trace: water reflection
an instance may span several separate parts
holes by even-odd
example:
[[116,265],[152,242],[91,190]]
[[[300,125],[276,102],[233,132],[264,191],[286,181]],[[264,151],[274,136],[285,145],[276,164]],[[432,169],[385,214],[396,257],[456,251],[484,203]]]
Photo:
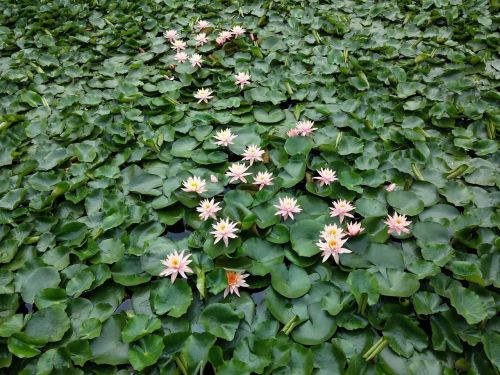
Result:
[[192,232],[188,230],[184,230],[183,232],[170,232],[172,231],[167,232],[167,233],[166,237],[171,239],[175,241],[183,239],[189,237]]
[[262,302],[265,296],[266,289],[265,289],[258,292],[254,293],[251,294],[252,299],[254,300],[256,305],[260,305]]
[[132,304],[131,299],[127,299],[121,304],[120,304],[114,312],[113,314],[118,314],[123,311],[132,310],[133,312],[133,308]]

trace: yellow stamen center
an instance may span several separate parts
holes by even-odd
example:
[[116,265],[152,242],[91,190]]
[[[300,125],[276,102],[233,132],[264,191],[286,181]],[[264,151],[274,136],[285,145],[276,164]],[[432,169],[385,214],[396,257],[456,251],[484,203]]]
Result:
[[177,258],[173,258],[171,261],[171,265],[174,267],[175,267],[179,266],[180,262],[181,261]]

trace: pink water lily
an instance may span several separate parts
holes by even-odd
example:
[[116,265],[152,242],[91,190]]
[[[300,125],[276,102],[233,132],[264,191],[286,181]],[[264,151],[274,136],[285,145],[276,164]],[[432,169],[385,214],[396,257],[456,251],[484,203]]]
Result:
[[167,39],[171,42],[178,38],[178,35],[176,30],[166,30],[163,35]]
[[213,98],[213,96],[211,95],[213,92],[212,90],[203,88],[198,90],[197,91],[194,95],[195,99],[199,99],[198,102],[199,103],[203,102],[208,103],[209,100]]
[[217,183],[218,181],[218,180],[217,176],[212,174],[210,177],[210,181],[213,183]]
[[411,224],[411,221],[408,221],[406,216],[404,215],[399,215],[396,211],[393,216],[388,215],[385,222],[383,223],[387,224],[388,228],[388,233],[391,234],[392,232],[396,232],[399,236],[402,233],[410,233],[410,230],[406,227]]
[[251,145],[247,147],[242,155],[244,160],[249,162],[251,166],[255,160],[259,161],[263,161],[262,155],[266,152],[256,145]]
[[183,278],[187,279],[186,273],[193,273],[193,271],[188,265],[193,261],[188,258],[192,255],[190,254],[184,255],[184,249],[180,254],[176,251],[168,255],[166,259],[161,261],[162,264],[168,268],[161,272],[159,276],[171,276],[171,282],[174,283],[179,273]]
[[361,233],[364,229],[361,225],[361,223],[355,222],[351,222],[347,224],[347,229],[349,236],[353,237]]
[[197,28],[201,30],[202,29],[206,28],[211,24],[208,21],[204,20],[199,20],[197,24]]
[[214,138],[218,140],[214,143],[221,146],[227,146],[233,144],[233,140],[238,136],[233,134],[232,133],[230,129],[224,129],[226,130],[221,130],[215,133]]
[[208,42],[208,37],[207,39],[206,33],[200,33],[195,36],[196,46],[202,46]]
[[176,39],[176,40],[171,41],[171,48],[176,50],[177,53],[186,48],[186,44],[184,41]]
[[200,194],[207,191],[206,186],[206,181],[200,178],[201,177],[190,177],[185,181],[183,183],[184,188],[180,189],[186,192],[194,192]]
[[235,25],[231,30],[232,34],[235,36],[239,36],[243,35],[246,31],[245,29],[238,25]]
[[320,241],[316,244],[322,252],[322,258],[323,256],[322,262],[325,262],[332,255],[337,264],[339,264],[339,254],[347,253],[351,253],[352,251],[348,249],[342,247],[347,240],[348,239],[342,239],[338,237],[331,237],[324,241]]
[[226,220],[222,219],[216,223],[212,225],[213,231],[209,232],[215,236],[214,244],[218,243],[222,239],[227,248],[230,238],[237,238],[237,236],[235,233],[237,231],[236,227],[237,223],[231,222],[228,217]]
[[216,219],[216,213],[221,210],[221,207],[219,207],[220,202],[215,203],[214,199],[213,198],[210,200],[206,199],[200,202],[200,204],[196,209],[199,213],[200,211],[199,217],[204,221],[208,220],[210,217],[214,219]]
[[313,121],[305,120],[303,121],[301,121],[297,122],[296,127],[301,136],[307,136],[311,134],[313,134],[311,133],[317,129],[312,126],[314,126],[314,122]]
[[227,31],[223,31],[219,33],[217,38],[216,39],[216,43],[220,45],[231,39],[233,35],[231,32]]
[[272,174],[266,171],[264,172],[258,172],[256,176],[254,178],[254,184],[259,186],[259,190],[262,190],[265,186],[272,185],[273,185],[272,181],[273,179]]
[[345,234],[342,228],[339,227],[338,228],[336,224],[327,224],[329,225],[325,225],[323,230],[321,231],[320,236],[325,240],[331,237],[336,237],[340,238],[345,237]]
[[386,188],[385,188],[387,192],[391,192],[394,191],[397,185],[394,183],[389,184]]
[[187,59],[188,57],[186,53],[181,51],[182,52],[177,52],[174,58],[178,63],[184,63]]
[[333,206],[330,210],[330,217],[334,217],[338,216],[341,223],[343,222],[344,217],[348,217],[353,218],[353,214],[348,213],[355,208],[355,207],[345,200],[338,200],[334,202],[333,201]]
[[247,171],[249,167],[244,164],[237,163],[233,163],[229,168],[226,174],[228,177],[231,177],[230,182],[229,180],[230,183],[235,182],[239,180],[244,183],[248,182],[247,181],[245,177],[246,176],[250,175],[252,174],[245,171]]
[[240,85],[240,89],[243,89],[246,84],[250,84],[251,75],[247,73],[243,72],[241,72],[235,75],[235,83],[236,85]]
[[290,137],[294,137],[299,135],[300,133],[298,129],[297,128],[293,128],[287,131],[287,136]]
[[194,53],[189,59],[190,62],[193,67],[196,66],[201,67],[201,65],[203,61],[203,59],[201,55]]
[[335,171],[327,168],[321,168],[318,172],[319,176],[317,177],[313,177],[313,179],[318,180],[320,186],[327,185],[337,180],[336,173]]
[[285,221],[289,216],[293,221],[294,219],[294,213],[300,213],[302,210],[298,204],[296,199],[294,198],[286,197],[284,198],[279,198],[279,204],[277,205],[273,205],[273,206],[279,209],[278,210],[275,214],[276,215],[281,215]]
[[249,285],[245,282],[245,278],[249,276],[249,274],[241,273],[243,272],[226,271],[227,284],[228,284],[224,291],[224,298],[226,298],[228,294],[235,294],[239,297],[240,296],[239,291],[239,287],[249,287]]

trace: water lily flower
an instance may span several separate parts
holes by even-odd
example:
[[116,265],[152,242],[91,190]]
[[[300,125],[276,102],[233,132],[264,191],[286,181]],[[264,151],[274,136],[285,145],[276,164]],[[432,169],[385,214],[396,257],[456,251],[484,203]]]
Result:
[[209,233],[214,235],[215,239],[214,244],[218,243],[222,239],[226,248],[230,238],[237,238],[237,235],[235,233],[237,229],[236,228],[237,223],[231,222],[228,217],[226,220],[222,219],[216,223],[211,226],[215,230]]
[[239,287],[249,287],[249,285],[245,282],[245,278],[249,276],[249,274],[241,273],[243,272],[226,271],[226,276],[228,285],[224,291],[224,298],[226,298],[229,293],[238,295],[238,297],[240,296],[239,291]]
[[188,258],[192,255],[190,254],[184,255],[184,249],[180,254],[176,251],[168,255],[166,259],[160,262],[168,268],[161,272],[159,276],[171,276],[171,283],[174,283],[179,273],[183,278],[187,279],[186,273],[193,273],[193,271],[188,265],[193,261]]
[[361,223],[355,222],[349,222],[347,226],[348,233],[351,237],[360,234],[364,229],[361,225]]
[[178,63],[184,63],[187,59],[188,57],[186,53],[184,52],[177,52],[174,58]]
[[334,224],[332,225],[330,224],[326,225],[325,224],[323,231],[321,231],[320,236],[324,239],[326,240],[331,237],[336,237],[340,238],[345,237],[345,234],[342,228],[336,226],[338,225]]
[[231,32],[227,31],[223,31],[219,33],[217,38],[216,39],[216,43],[220,45],[231,39],[233,35]]
[[296,199],[288,197],[284,197],[286,198],[279,198],[279,204],[277,205],[272,205],[277,208],[278,208],[278,211],[274,214],[277,215],[281,215],[285,221],[289,216],[293,221],[295,219],[294,218],[293,214],[301,212],[302,210],[298,204]]
[[297,129],[301,136],[307,136],[317,129],[312,126],[314,126],[314,122],[312,121],[306,120],[304,121],[298,121],[296,125],[296,129]]
[[203,102],[208,103],[208,100],[212,99],[214,97],[211,95],[213,92],[213,90],[203,88],[198,90],[197,91],[194,95],[195,99],[199,99],[198,102],[199,103]]
[[210,181],[213,183],[217,183],[218,181],[218,180],[217,176],[212,174],[210,177]]
[[327,185],[337,180],[336,173],[335,171],[327,168],[322,168],[318,171],[319,177],[313,177],[313,179],[318,180],[320,186]]
[[355,207],[345,200],[338,200],[335,202],[333,202],[333,206],[330,210],[330,216],[333,217],[339,216],[339,219],[342,224],[344,217],[348,217],[353,218],[353,214],[348,213],[355,208]]
[[264,172],[258,172],[256,176],[254,178],[254,184],[259,186],[259,190],[262,190],[265,186],[272,185],[273,185],[272,181],[273,179],[272,174],[266,171]]
[[394,191],[397,185],[394,183],[389,184],[386,188],[385,188],[387,192],[391,192]]
[[207,191],[206,186],[206,181],[200,178],[201,177],[190,177],[185,181],[183,183],[184,188],[180,189],[186,192],[195,192],[199,194],[200,194]]
[[238,25],[232,27],[231,31],[234,36],[240,36],[244,34],[246,30],[240,26]]
[[250,175],[252,174],[245,171],[247,171],[249,167],[244,164],[237,163],[233,163],[229,168],[227,172],[226,173],[227,176],[231,178],[229,182],[231,183],[239,180],[242,182],[246,183],[247,181],[245,177],[245,176]]
[[175,30],[166,30],[163,35],[167,39],[171,42],[177,39],[178,37],[177,31]]
[[175,78],[173,76],[171,77],[167,75],[164,75],[164,79],[167,80],[173,81]]
[[196,66],[201,67],[203,60],[201,55],[194,53],[189,59],[190,62],[193,67]]
[[196,46],[202,46],[208,42],[208,37],[207,39],[206,33],[200,33],[195,36]]
[[200,29],[200,30],[205,28],[209,26],[211,24],[208,21],[204,20],[199,20],[197,24],[198,29]]
[[323,253],[322,255],[323,257],[322,262],[325,262],[332,255],[337,264],[339,264],[339,254],[347,253],[351,253],[352,251],[348,249],[342,247],[347,240],[348,239],[342,239],[338,237],[331,237],[324,241],[320,241],[316,244],[320,249]]
[[390,234],[395,231],[399,236],[400,234],[401,233],[410,233],[410,229],[406,228],[410,223],[411,225],[411,221],[408,221],[405,215],[399,215],[396,211],[393,216],[388,215],[386,219],[387,220],[383,222],[389,227],[388,229],[388,233]]
[[233,134],[229,128],[227,129],[216,132],[217,133],[213,136],[218,140],[214,143],[221,146],[226,146],[230,145],[234,143],[233,140],[238,136]]
[[287,136],[290,137],[298,136],[300,133],[298,129],[297,128],[293,128],[287,131]]
[[235,83],[236,85],[240,85],[240,89],[243,89],[245,84],[250,84],[250,81],[251,75],[248,75],[250,74],[243,72],[241,72],[235,75],[236,82],[235,80]]
[[199,213],[200,211],[199,217],[204,221],[208,220],[209,217],[216,219],[216,212],[220,211],[222,207],[219,207],[220,202],[215,203],[214,199],[213,198],[210,200],[206,199],[200,202],[200,204],[196,209]]
[[181,40],[176,39],[171,42],[172,45],[171,48],[176,50],[177,53],[181,51],[179,50],[183,50],[186,48],[186,44],[185,42]]
[[242,155],[243,156],[243,160],[248,160],[251,166],[255,160],[259,161],[263,161],[262,155],[266,152],[256,145],[251,145],[247,147]]

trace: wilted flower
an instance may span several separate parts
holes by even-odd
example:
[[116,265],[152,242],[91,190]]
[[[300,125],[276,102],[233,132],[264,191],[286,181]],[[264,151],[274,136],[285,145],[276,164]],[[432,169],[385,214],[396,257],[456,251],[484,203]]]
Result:
[[259,190],[263,190],[264,186],[273,185],[272,180],[273,179],[272,174],[266,171],[264,172],[258,172],[256,176],[254,178],[254,184],[259,186]]
[[361,225],[361,223],[355,222],[350,222],[349,224],[348,222],[347,228],[348,232],[351,237],[360,234],[364,229]]
[[186,192],[195,192],[199,194],[200,194],[207,191],[206,186],[205,188],[206,182],[206,181],[200,178],[201,177],[190,177],[185,181],[183,183],[184,188],[180,189]]
[[173,81],[175,78],[173,76],[171,77],[167,75],[164,75],[164,79],[167,80]]
[[238,36],[242,35],[244,34],[246,30],[240,26],[238,25],[236,26],[234,26],[231,30],[233,35]]
[[389,192],[390,192],[394,191],[397,185],[394,183],[389,184],[386,188],[386,191]]
[[287,131],[287,136],[290,137],[298,136],[300,133],[298,129],[297,128],[293,128]]
[[186,48],[186,44],[184,41],[176,39],[176,40],[171,41],[171,45],[172,44],[171,48],[176,50],[176,52],[180,52],[180,50],[184,50]]
[[213,98],[213,96],[211,95],[213,92],[212,90],[203,88],[198,90],[197,91],[194,95],[195,99],[199,99],[198,102],[199,103],[203,102],[208,103],[208,100]]
[[248,287],[249,285],[245,282],[245,278],[249,276],[249,274],[241,273],[243,272],[226,271],[226,274],[228,286],[225,288],[224,293],[224,298],[226,298],[229,293],[233,294],[234,293],[239,296],[240,296],[239,291],[239,287]]
[[203,20],[199,20],[197,24],[198,29],[200,29],[200,30],[205,28],[209,26],[211,24],[207,21]]
[[196,46],[201,46],[207,43],[208,41],[208,39],[205,33],[200,33],[195,36]]
[[279,198],[279,204],[277,205],[272,205],[277,208],[278,208],[278,211],[274,214],[277,215],[281,215],[284,219],[285,221],[289,215],[291,219],[294,220],[294,218],[293,214],[301,212],[302,210],[298,204],[296,199],[288,197],[284,197],[286,198]]
[[316,244],[320,249],[323,253],[322,255],[323,257],[322,262],[325,262],[332,255],[337,264],[339,264],[339,254],[346,253],[351,253],[351,250],[342,247],[347,240],[348,239],[342,239],[338,237],[330,237],[324,241],[320,241]]
[[410,229],[406,228],[410,223],[411,225],[411,221],[408,221],[405,215],[399,215],[396,211],[393,216],[388,215],[385,222],[384,223],[388,225],[388,233],[390,234],[395,231],[398,235],[403,232],[404,233],[410,233]]
[[219,202],[215,203],[215,202],[213,198],[210,200],[206,199],[200,202],[200,205],[195,209],[199,212],[200,212],[199,216],[202,220],[206,221],[209,217],[216,219],[216,212],[220,211],[222,207],[219,207]]
[[247,182],[245,176],[250,175],[252,174],[245,171],[247,171],[249,167],[244,164],[237,163],[233,163],[229,168],[227,173],[225,174],[229,177],[231,177],[230,182],[229,180],[230,183],[239,180],[245,183]]
[[327,168],[323,168],[318,171],[319,177],[313,177],[313,179],[315,179],[319,181],[320,186],[324,185],[328,185],[333,182],[337,180],[335,171]]
[[194,53],[189,59],[190,62],[193,67],[196,66],[201,67],[201,63],[203,62],[202,56],[198,54]]
[[216,176],[212,174],[210,177],[210,181],[213,183],[217,183],[218,181],[218,180],[217,176]]
[[235,75],[236,82],[235,80],[235,83],[236,85],[240,85],[240,89],[243,89],[245,84],[250,84],[250,81],[251,75],[248,75],[250,74],[243,72],[241,72]]
[[225,220],[221,219],[220,221],[212,225],[214,231],[209,232],[214,235],[215,239],[214,244],[218,243],[222,239],[226,247],[228,246],[229,238],[237,238],[236,232],[236,228],[235,228],[237,224],[229,221],[229,217]]
[[178,63],[184,63],[187,59],[188,57],[186,53],[184,52],[177,52],[174,58]]
[[307,136],[317,129],[312,126],[314,126],[314,122],[312,121],[306,120],[304,121],[298,121],[296,125],[296,128],[300,134],[300,135],[305,136]]
[[178,38],[178,35],[176,30],[166,30],[163,35],[167,39],[171,42]]
[[221,146],[227,146],[233,144],[233,140],[238,136],[233,134],[229,128],[227,129],[216,132],[217,133],[213,136],[218,140],[214,143]]
[[251,145],[246,148],[246,149],[242,155],[243,156],[243,160],[248,160],[251,166],[255,160],[259,161],[263,161],[262,155],[266,152],[256,145]]
[[159,276],[171,276],[171,281],[173,284],[179,273],[183,278],[187,279],[186,272],[193,273],[192,269],[188,265],[193,261],[188,258],[192,255],[190,254],[184,255],[184,249],[180,254],[176,251],[168,255],[166,259],[160,262],[168,268],[161,272]]
[[336,226],[338,225],[334,224],[332,225],[325,225],[324,229],[323,230],[320,234],[322,238],[327,239],[331,237],[337,237],[341,238],[345,236],[345,233],[344,233],[342,228]]
[[356,207],[353,206],[348,202],[344,200],[338,200],[335,202],[333,202],[333,206],[330,210],[330,216],[333,217],[339,216],[339,219],[342,224],[345,215],[347,217],[353,218],[353,215],[348,212],[352,210]]

